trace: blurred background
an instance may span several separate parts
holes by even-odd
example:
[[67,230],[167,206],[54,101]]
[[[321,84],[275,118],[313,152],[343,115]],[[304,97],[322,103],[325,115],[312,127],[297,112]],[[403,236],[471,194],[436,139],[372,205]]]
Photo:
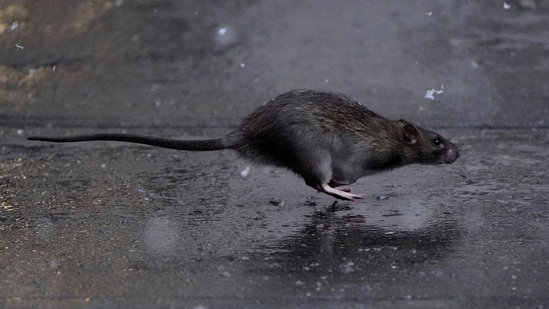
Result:
[[[342,0],[269,1],[251,0],[230,1],[118,0],[108,1],[60,0],[44,1],[0,1],[0,123],[19,128],[27,126],[71,127],[222,127],[233,126],[256,107],[280,93],[297,88],[319,88],[343,92],[389,118],[403,118],[434,127],[546,127],[549,114],[548,95],[549,0],[474,1],[470,0],[364,1]],[[432,98],[425,98],[428,90],[434,90]]]

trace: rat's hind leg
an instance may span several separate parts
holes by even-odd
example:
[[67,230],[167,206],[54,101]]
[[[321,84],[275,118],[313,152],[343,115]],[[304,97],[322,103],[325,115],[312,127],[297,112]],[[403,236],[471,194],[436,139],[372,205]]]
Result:
[[323,183],[318,190],[334,197],[339,199],[348,200],[352,200],[361,199],[364,197],[361,195],[349,193],[350,189],[342,189],[342,190],[331,187],[328,183]]
[[319,191],[327,194],[339,199],[348,200],[354,200],[364,198],[360,195],[350,193],[350,189],[337,189],[333,187],[345,184],[332,180],[330,181],[332,173],[330,161],[330,157],[328,155],[325,160],[320,160],[315,162],[320,163],[315,166],[305,170],[300,173],[303,177],[307,185]]
[[[345,182],[341,182],[332,178],[328,183],[329,186],[333,188],[350,184],[351,183]],[[346,192],[351,192],[351,189],[349,188],[339,188],[338,190]]]

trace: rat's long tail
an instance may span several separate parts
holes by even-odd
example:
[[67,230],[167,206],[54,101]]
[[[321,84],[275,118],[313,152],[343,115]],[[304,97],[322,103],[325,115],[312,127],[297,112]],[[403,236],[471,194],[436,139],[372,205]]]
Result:
[[179,140],[162,138],[146,136],[127,134],[106,133],[104,134],[83,135],[64,137],[46,137],[34,136],[28,137],[28,140],[51,142],[72,142],[95,141],[114,141],[136,143],[172,149],[194,151],[210,151],[226,149],[231,146],[226,145],[223,139],[195,140]]

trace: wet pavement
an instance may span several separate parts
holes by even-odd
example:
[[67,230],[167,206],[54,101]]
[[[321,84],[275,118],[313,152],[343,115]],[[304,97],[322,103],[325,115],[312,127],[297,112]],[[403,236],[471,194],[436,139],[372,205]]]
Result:
[[[417,1],[407,7],[400,1],[341,2],[335,8],[332,1],[242,1],[229,3],[214,1],[48,1],[48,11],[40,1],[0,1],[0,141],[0,307],[15,308],[549,308],[549,207],[548,197],[549,118],[548,89],[549,6],[546,1],[507,1],[485,1]],[[360,202],[338,202],[307,187],[302,180],[282,169],[250,165],[229,151],[192,153],[110,142],[97,142],[60,145],[25,141],[26,135],[60,135],[112,131],[185,138],[218,137],[230,131],[242,117],[276,94],[299,87],[320,88],[344,92],[389,118],[404,118],[438,130],[460,146],[461,156],[455,164],[440,166],[410,166],[359,180],[351,189],[366,196]],[[434,101],[424,97],[428,89],[444,92],[433,94]]]

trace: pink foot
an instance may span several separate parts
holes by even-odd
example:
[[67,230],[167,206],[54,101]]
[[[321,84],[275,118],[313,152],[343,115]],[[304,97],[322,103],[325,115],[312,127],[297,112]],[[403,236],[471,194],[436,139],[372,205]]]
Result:
[[336,198],[340,199],[353,201],[358,199],[362,199],[363,197],[364,196],[350,193],[350,189],[341,189],[343,190],[333,188],[329,185],[325,183],[321,185],[321,191]]

